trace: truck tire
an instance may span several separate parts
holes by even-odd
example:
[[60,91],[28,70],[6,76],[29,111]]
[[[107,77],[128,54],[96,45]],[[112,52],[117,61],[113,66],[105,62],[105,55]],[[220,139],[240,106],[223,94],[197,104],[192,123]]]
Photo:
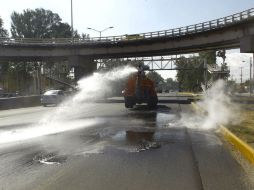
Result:
[[128,108],[133,108],[134,104],[135,104],[134,99],[133,97],[124,97],[125,101],[125,107]]
[[156,96],[152,96],[151,98],[150,96],[147,103],[149,108],[152,109],[156,108],[158,101],[158,97]]

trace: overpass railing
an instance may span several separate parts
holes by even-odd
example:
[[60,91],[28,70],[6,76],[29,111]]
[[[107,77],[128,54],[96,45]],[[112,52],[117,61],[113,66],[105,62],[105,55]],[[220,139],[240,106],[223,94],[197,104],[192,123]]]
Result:
[[47,44],[45,45],[54,44],[76,44],[99,43],[113,43],[121,41],[125,41],[142,40],[155,38],[166,37],[170,38],[183,36],[191,34],[199,33],[212,30],[222,28],[231,25],[239,23],[245,21],[247,21],[254,18],[254,8],[252,8],[232,15],[217,19],[188,26],[182,27],[166,30],[151,32],[135,34],[115,36],[85,38],[42,38],[38,39],[34,38],[0,38],[0,44],[4,45],[15,44]]

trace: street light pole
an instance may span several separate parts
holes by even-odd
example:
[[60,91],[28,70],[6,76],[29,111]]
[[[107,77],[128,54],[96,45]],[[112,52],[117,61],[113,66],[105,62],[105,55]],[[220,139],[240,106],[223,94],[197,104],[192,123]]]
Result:
[[241,83],[241,87],[242,85],[242,68],[244,67],[240,67],[241,71],[240,77]]
[[71,0],[71,29],[72,43],[73,41],[74,35],[73,22],[73,1]]
[[102,30],[98,30],[88,27],[87,29],[95,31],[99,33],[99,38],[101,41],[101,33],[109,29],[111,29],[115,27],[111,26],[109,27],[108,27]]
[[249,87],[249,91],[251,97],[252,83],[251,85],[252,79],[252,57],[250,57],[250,74]]
[[253,74],[252,78],[253,82],[252,80],[254,86],[254,52],[253,54],[252,58],[253,62],[253,65],[252,63],[253,67],[253,71],[252,74]]

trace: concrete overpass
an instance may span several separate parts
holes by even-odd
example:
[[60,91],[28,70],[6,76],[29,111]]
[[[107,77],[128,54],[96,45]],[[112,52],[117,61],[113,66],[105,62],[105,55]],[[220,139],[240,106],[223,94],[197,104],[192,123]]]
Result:
[[40,60],[51,58],[66,58],[72,56],[81,56],[93,58],[133,57],[178,54],[196,52],[210,49],[233,48],[240,47],[242,52],[253,52],[254,48],[252,44],[254,33],[254,8],[232,15],[214,20],[202,23],[168,30],[129,35],[103,37],[101,38],[77,39],[23,39],[1,38],[0,41],[0,59],[11,59]]
[[111,36],[98,38],[80,39],[24,39],[0,38],[0,60],[17,60],[32,61],[55,60],[66,59],[75,66],[83,65],[88,70],[95,69],[96,65],[92,63],[94,59],[125,57],[136,57],[149,56],[168,55],[189,53],[214,49],[240,48],[242,52],[254,52],[254,7],[245,11],[221,18],[205,22],[183,27],[161,31],[119,36]]

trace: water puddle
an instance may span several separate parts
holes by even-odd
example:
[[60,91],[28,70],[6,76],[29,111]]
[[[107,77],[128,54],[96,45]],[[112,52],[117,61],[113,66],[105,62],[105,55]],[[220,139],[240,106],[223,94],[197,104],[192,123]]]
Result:
[[138,129],[137,127],[137,131],[129,130],[123,131],[119,131],[115,134],[113,136],[109,137],[106,143],[108,147],[112,147],[115,148],[119,150],[123,150],[129,152],[140,152],[152,149],[156,149],[161,147],[161,143],[157,142],[154,138],[155,131],[147,131],[151,129],[146,128],[142,128]]
[[39,163],[47,165],[63,164],[62,163],[66,162],[67,158],[66,156],[62,156],[58,155],[55,153],[40,153],[36,155],[35,155],[33,159],[33,161]]
[[146,140],[142,141],[139,143],[138,144],[136,148],[131,150],[133,151],[131,152],[140,152],[152,149],[157,149],[161,147],[161,144],[157,142],[145,141]]

